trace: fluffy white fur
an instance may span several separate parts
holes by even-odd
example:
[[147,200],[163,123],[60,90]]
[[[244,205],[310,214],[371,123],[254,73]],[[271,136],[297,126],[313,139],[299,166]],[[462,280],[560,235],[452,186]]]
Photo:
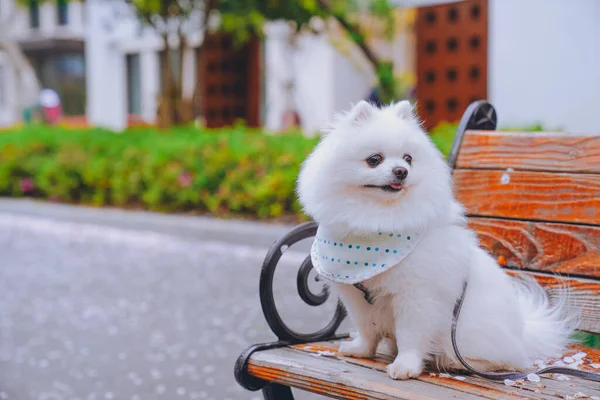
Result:
[[[462,206],[455,200],[452,190],[451,172],[441,154],[422,130],[408,102],[404,101],[380,110],[362,101],[348,113],[340,116],[304,164],[298,181],[298,192],[305,211],[319,223],[349,232],[398,231],[424,226],[427,230],[416,248],[399,265],[362,283],[375,298],[373,306],[364,301],[363,293],[351,285],[333,283],[359,333],[358,337],[341,345],[340,351],[351,356],[372,357],[382,337],[393,337],[397,346],[397,357],[386,369],[393,379],[405,379],[419,375],[428,361],[443,369],[461,368],[451,347],[450,335],[453,307],[461,292],[463,279],[468,279],[469,283],[457,330],[458,344],[462,354],[478,368],[522,370],[531,367],[534,359],[555,356],[567,345],[574,326],[573,318],[567,318],[565,295],[551,304],[544,290],[534,282],[510,278],[479,245],[475,234],[467,228]],[[405,167],[409,171],[400,192],[390,192],[364,185],[384,186],[394,182],[393,167]],[[374,153],[383,155],[383,162],[375,168],[367,166],[366,159]],[[407,153],[412,157],[412,166],[403,158]]]

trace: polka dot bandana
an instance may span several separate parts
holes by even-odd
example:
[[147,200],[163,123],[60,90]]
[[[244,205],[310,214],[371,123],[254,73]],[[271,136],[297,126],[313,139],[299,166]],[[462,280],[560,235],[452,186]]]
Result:
[[313,266],[321,276],[330,280],[341,283],[354,284],[371,278],[399,264],[415,247],[422,235],[421,231],[391,232],[375,232],[364,235],[353,235],[337,236],[330,230],[323,226],[319,226],[311,251],[311,258]]

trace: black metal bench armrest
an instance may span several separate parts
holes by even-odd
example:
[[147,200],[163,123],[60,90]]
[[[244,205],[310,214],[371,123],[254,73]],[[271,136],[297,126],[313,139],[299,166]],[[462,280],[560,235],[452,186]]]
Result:
[[[316,234],[317,226],[316,222],[307,222],[294,227],[284,236],[272,245],[265,258],[261,271],[259,289],[262,311],[269,326],[278,339],[276,342],[252,345],[239,356],[235,366],[235,378],[242,387],[254,391],[265,388],[267,382],[252,376],[248,372],[248,361],[253,352],[296,344],[314,342],[342,338],[348,335],[338,335],[334,335],[347,313],[339,300],[333,318],[325,327],[313,333],[298,333],[286,325],[281,318],[276,307],[273,290],[273,281],[275,270],[284,251],[293,245]],[[309,289],[308,278],[313,267],[309,254],[300,266],[297,276],[297,288],[300,298],[307,304],[311,306],[319,306],[325,303],[330,295],[328,289],[325,285],[320,293],[314,293]]]

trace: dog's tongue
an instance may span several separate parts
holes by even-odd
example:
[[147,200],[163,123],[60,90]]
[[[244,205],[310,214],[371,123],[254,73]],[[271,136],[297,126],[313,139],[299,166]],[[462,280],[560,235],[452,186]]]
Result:
[[397,190],[399,190],[403,188],[404,187],[400,184],[390,184],[389,186],[394,189]]

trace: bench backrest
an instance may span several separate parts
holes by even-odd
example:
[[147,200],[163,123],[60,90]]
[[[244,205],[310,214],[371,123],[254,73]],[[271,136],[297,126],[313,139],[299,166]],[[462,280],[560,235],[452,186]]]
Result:
[[549,290],[566,284],[572,288],[573,305],[582,310],[582,330],[600,333],[600,135],[553,132],[494,132],[496,118],[494,109],[486,102],[472,103],[463,117],[449,162],[454,168],[455,191],[458,198],[466,207],[470,225],[478,234],[482,245],[506,268],[527,271]]

